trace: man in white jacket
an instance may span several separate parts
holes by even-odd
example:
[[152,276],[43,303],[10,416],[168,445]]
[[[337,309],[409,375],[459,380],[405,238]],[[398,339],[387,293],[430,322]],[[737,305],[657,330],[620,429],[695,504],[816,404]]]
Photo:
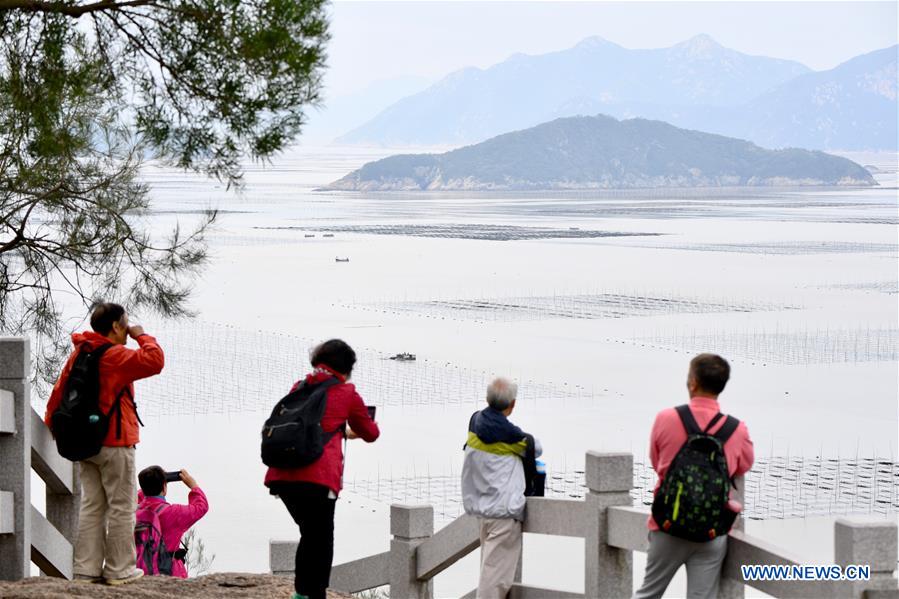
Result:
[[522,547],[522,530],[526,501],[526,472],[533,472],[534,460],[541,452],[540,443],[507,420],[515,406],[518,385],[499,377],[489,385],[487,391],[487,408],[474,414],[470,420],[462,476],[463,505],[466,513],[477,516],[480,524],[481,568],[477,595],[478,599],[504,599],[512,586]]

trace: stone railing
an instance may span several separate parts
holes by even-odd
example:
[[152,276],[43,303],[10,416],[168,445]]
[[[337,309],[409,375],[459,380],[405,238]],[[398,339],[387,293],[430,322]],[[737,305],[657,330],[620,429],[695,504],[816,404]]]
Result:
[[[72,579],[73,542],[77,533],[80,493],[78,470],[73,463],[59,456],[52,436],[40,417],[31,407],[29,386],[30,356],[28,339],[0,337],[0,580],[17,580],[30,575],[32,561],[44,574]],[[32,468],[46,484],[46,517],[31,505],[31,476]]]
[[[647,510],[632,507],[633,459],[632,454],[587,452],[585,465],[586,498],[582,501],[547,498],[528,498],[524,533],[577,537],[585,539],[584,594],[564,592],[521,584],[521,563],[510,599],[549,598],[627,598],[633,594],[632,552],[648,550]],[[814,563],[744,533],[740,519],[729,537],[728,554],[724,563],[719,597],[730,599],[743,598],[746,584],[775,597],[835,597],[899,599],[899,592],[894,574],[899,556],[897,549],[897,527],[895,521],[857,522],[841,519],[835,523],[835,554],[833,563],[842,566],[857,564],[870,565],[870,579],[862,582],[828,581],[744,581],[740,566],[746,564],[769,565],[796,565]],[[331,576],[331,588],[350,593],[390,585],[390,597],[401,599],[429,599],[433,597],[433,580],[436,575],[479,547],[478,520],[469,516],[461,516],[434,534],[434,508],[427,506],[391,505],[390,521],[392,538],[389,551],[335,566]],[[272,542],[270,546],[270,567],[273,574],[292,575],[296,542]],[[464,598],[474,598],[473,590]]]

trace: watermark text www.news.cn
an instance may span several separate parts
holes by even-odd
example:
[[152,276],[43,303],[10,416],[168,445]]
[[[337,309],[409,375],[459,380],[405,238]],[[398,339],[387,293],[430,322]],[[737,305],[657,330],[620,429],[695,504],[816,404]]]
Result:
[[837,565],[741,565],[743,581],[824,581],[828,580],[849,581],[866,581],[870,579],[870,565],[848,565],[844,567]]

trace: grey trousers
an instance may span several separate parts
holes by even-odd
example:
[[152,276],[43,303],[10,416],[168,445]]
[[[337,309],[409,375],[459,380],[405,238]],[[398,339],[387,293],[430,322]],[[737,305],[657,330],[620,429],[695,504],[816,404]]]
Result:
[[522,523],[513,519],[495,519],[479,518],[481,549],[481,567],[476,599],[505,599],[512,586],[522,550]]
[[722,564],[727,551],[727,536],[723,536],[707,542],[695,542],[681,539],[660,531],[649,532],[650,546],[647,556],[646,570],[642,587],[634,595],[634,599],[653,599],[662,597],[671,580],[681,565],[686,565],[687,577],[687,599],[716,599]]

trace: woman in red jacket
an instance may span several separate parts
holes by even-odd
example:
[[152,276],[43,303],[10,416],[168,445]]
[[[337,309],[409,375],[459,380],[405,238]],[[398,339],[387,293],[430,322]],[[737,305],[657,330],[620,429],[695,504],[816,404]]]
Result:
[[355,352],[343,340],[333,339],[320,344],[311,353],[312,372],[292,387],[291,392],[301,385],[317,386],[329,379],[336,377],[339,383],[327,389],[326,404],[321,423],[322,430],[326,433],[337,431],[328,441],[320,458],[308,466],[297,468],[269,468],[265,477],[265,485],[282,500],[300,529],[300,539],[295,562],[295,598],[325,599],[333,556],[334,513],[336,500],[342,487],[343,464],[344,458],[342,448],[344,426],[347,439],[361,438],[367,442],[374,442],[380,434],[378,426],[369,416],[365,404],[353,385],[346,382],[350,377],[356,360]]

